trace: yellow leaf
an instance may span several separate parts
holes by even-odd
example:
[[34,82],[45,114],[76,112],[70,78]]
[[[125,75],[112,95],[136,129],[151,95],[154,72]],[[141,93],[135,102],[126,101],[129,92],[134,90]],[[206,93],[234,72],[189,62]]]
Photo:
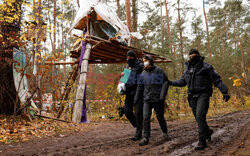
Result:
[[78,38],[76,42],[79,42],[83,39],[80,38]]
[[2,139],[0,141],[1,142],[5,143],[7,140],[6,138]]
[[235,81],[234,79],[234,84],[232,85],[237,86],[241,86],[241,79],[236,79]]

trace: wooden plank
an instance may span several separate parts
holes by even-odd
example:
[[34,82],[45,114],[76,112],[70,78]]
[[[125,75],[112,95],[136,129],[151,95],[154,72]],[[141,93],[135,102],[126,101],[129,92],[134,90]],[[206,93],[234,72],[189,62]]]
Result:
[[77,58],[81,56],[78,54],[70,54],[70,57],[75,58]]
[[[105,54],[105,52],[103,52],[103,51],[99,49],[95,49],[95,51],[92,51],[91,54],[93,54],[96,58],[98,56],[103,59],[106,58],[107,59],[117,59],[117,57],[109,54]],[[102,58],[103,56],[104,58]]]
[[63,120],[55,118],[45,116],[34,114],[34,116],[45,118],[54,120],[63,122],[72,123],[69,121]]
[[126,59],[126,55],[117,54],[117,53],[110,51],[107,49],[105,49],[101,46],[100,46],[94,50],[97,51],[98,51],[102,53],[102,54],[106,54],[105,55],[114,57],[114,59]]
[[48,65],[69,65],[67,64],[72,65],[77,63],[75,61],[69,62],[57,62],[45,61],[45,63],[43,64]]
[[100,61],[96,62],[89,61],[89,64],[120,64],[127,63],[127,61],[116,61],[113,60],[109,61],[102,61],[98,62]]

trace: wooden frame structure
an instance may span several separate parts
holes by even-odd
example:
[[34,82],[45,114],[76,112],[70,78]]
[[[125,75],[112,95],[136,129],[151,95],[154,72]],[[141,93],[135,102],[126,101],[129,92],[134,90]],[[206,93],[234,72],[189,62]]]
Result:
[[[132,50],[134,50],[137,55],[140,59],[143,55],[147,54],[151,55],[156,63],[164,63],[171,62],[170,60],[164,57],[151,53],[128,46],[126,46],[115,40],[106,40],[93,36],[89,35],[82,39],[87,43],[89,43],[94,46],[92,47],[90,56],[89,60],[89,64],[111,64],[126,63],[127,61],[127,56],[126,58],[127,51]],[[75,58],[79,58],[81,50],[81,43],[79,40],[79,42],[75,44],[75,49],[71,51],[70,52],[70,57]]]
[[[80,124],[81,120],[82,111],[84,100],[84,94],[86,86],[87,73],[89,64],[112,64],[127,63],[127,57],[126,55],[128,50],[134,50],[136,54],[139,58],[146,54],[151,55],[156,63],[164,63],[171,62],[170,60],[164,57],[151,53],[141,50],[135,48],[130,46],[127,46],[115,40],[109,39],[110,40],[100,38],[92,35],[91,32],[90,20],[92,12],[90,12],[84,19],[85,23],[81,24],[87,27],[87,31],[84,37],[76,37],[80,38],[74,45],[73,49],[70,52],[70,57],[77,59],[72,62],[45,62],[45,64],[56,65],[77,64],[77,65],[81,62],[80,74],[79,79],[79,84],[77,90],[76,97],[76,101],[74,107],[72,121]],[[62,101],[68,99],[68,95],[71,89],[70,85],[66,86],[63,95],[61,99],[61,105],[58,113],[57,118],[60,118],[60,116],[64,110],[64,106]],[[72,78],[69,76],[68,83],[71,79],[74,83],[78,72],[78,66],[72,70]],[[84,54],[82,60],[80,60],[82,49],[82,44],[83,40],[85,43],[85,49]],[[83,27],[80,28],[83,30]]]

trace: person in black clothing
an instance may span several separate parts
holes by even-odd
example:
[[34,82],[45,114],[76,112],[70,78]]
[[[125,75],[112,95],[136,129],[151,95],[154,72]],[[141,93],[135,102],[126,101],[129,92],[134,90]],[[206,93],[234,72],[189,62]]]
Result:
[[[134,137],[130,139],[132,139],[134,141],[141,139],[142,135],[142,130],[143,114],[143,104],[142,99],[137,102],[135,105],[134,100],[134,99],[137,87],[138,79],[143,70],[143,65],[142,61],[138,58],[136,58],[136,55],[134,51],[132,50],[131,50],[127,52],[127,56],[128,64],[127,68],[131,70],[131,72],[127,82],[125,85],[126,89],[125,95],[126,95],[124,111],[125,115],[130,122],[133,126],[134,127],[136,127],[136,133]],[[135,113],[133,113],[133,107],[135,107]],[[122,116],[122,113],[120,113],[120,116]],[[123,110],[119,111],[122,112],[122,111]]]
[[154,66],[154,62],[153,58],[149,55],[144,55],[143,58],[144,66],[144,70],[141,75],[140,79],[140,83],[138,85],[135,97],[135,103],[136,103],[141,99],[143,99],[143,123],[144,135],[142,141],[138,144],[142,146],[145,145],[149,144],[150,130],[150,120],[152,113],[152,108],[154,108],[159,123],[165,139],[168,139],[168,131],[166,121],[164,117],[164,103],[168,88],[168,78],[164,71],[160,68]]
[[211,135],[213,134],[213,130],[208,127],[206,120],[206,115],[208,111],[209,105],[209,100],[212,95],[213,90],[211,85],[214,84],[220,90],[223,95],[223,99],[227,102],[230,98],[228,94],[228,89],[222,81],[219,75],[210,64],[204,62],[204,57],[201,57],[197,49],[191,49],[189,53],[189,61],[185,63],[186,69],[183,74],[180,80],[170,81],[170,85],[181,87],[188,86],[188,100],[189,104],[192,109],[193,114],[198,124],[199,140],[198,144],[195,148],[195,150],[202,150],[207,147],[206,140],[211,141]]

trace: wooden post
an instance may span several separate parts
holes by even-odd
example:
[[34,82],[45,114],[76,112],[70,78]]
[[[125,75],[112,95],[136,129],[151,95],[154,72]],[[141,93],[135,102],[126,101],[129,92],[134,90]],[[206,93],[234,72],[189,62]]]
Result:
[[91,45],[92,44],[88,43],[86,44],[86,48],[82,63],[81,64],[81,68],[80,75],[79,84],[76,95],[76,100],[74,108],[73,116],[72,121],[76,123],[80,123],[81,122],[81,118],[83,103],[84,94],[86,82],[87,75],[88,61],[90,54],[91,49]]

